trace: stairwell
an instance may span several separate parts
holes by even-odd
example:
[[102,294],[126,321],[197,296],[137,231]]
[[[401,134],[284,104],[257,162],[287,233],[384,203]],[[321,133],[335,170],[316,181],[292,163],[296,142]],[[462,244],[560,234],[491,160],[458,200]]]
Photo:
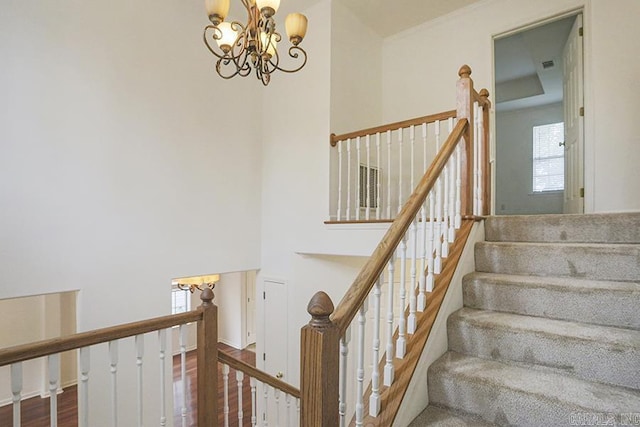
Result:
[[448,318],[448,351],[428,369],[429,406],[410,426],[470,426],[501,425],[532,426],[595,425],[640,425],[640,213],[624,214],[562,215],[490,217],[485,222],[486,240],[475,246],[476,271],[463,279],[463,308]]

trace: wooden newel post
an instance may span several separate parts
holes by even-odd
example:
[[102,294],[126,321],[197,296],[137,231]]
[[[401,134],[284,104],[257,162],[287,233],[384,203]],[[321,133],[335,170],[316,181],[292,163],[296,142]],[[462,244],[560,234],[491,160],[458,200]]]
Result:
[[311,317],[311,321],[301,329],[301,426],[308,427],[334,427],[339,425],[338,399],[339,387],[339,347],[340,333],[338,327],[328,318],[334,310],[334,306],[329,296],[323,292],[317,292],[310,301],[307,310]]
[[472,72],[468,65],[463,65],[459,71],[459,79],[457,83],[457,94],[456,98],[457,112],[457,119],[467,118],[469,124],[464,134],[464,149],[462,150],[461,169],[461,215],[466,216],[473,215],[473,190],[474,168],[473,152],[474,136],[474,115],[473,82],[470,76]]
[[217,426],[218,416],[218,406],[217,395],[218,385],[217,364],[218,352],[217,343],[218,339],[217,312],[217,306],[213,304],[214,294],[212,289],[206,287],[201,294],[202,303],[200,307],[202,311],[202,320],[199,321],[197,327],[197,377],[198,395],[197,400],[198,426],[203,427],[213,427]]
[[482,105],[483,123],[484,123],[482,139],[483,145],[484,170],[482,187],[483,189],[483,199],[484,201],[482,214],[486,216],[490,215],[491,211],[491,177],[492,179],[490,152],[490,115],[491,103],[488,99],[490,95],[488,89],[482,89],[479,93]]

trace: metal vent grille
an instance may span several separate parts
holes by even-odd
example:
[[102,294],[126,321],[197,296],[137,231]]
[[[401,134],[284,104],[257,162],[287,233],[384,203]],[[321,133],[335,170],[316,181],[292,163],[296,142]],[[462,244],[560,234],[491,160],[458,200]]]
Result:
[[542,63],[543,69],[547,69],[552,68],[556,65],[555,64],[553,60],[549,60],[547,61],[543,61]]

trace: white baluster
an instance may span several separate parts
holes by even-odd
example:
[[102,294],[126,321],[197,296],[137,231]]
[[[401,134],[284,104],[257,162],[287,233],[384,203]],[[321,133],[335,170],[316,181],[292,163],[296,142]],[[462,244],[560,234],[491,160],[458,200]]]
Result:
[[166,380],[166,373],[165,375],[166,365],[167,331],[166,329],[162,329],[158,331],[160,354],[159,352],[160,366],[160,426],[166,426]]
[[[429,194],[428,201],[429,199],[429,220],[428,225],[427,248],[427,268],[426,291],[431,292],[433,291],[434,281],[434,256],[435,216],[435,200],[434,189]],[[419,297],[418,306],[418,310],[424,311],[425,307],[420,305],[420,299]]]
[[370,220],[370,213],[371,207],[370,203],[371,197],[371,178],[370,173],[371,175],[370,154],[370,135],[366,135],[366,154],[367,158],[366,181],[366,220]]
[[60,372],[60,358],[58,353],[48,356],[49,383],[50,405],[50,426],[55,427],[58,425],[57,402],[57,392],[59,384]]
[[478,109],[476,112],[476,116],[478,123],[478,131],[477,129],[478,137],[478,179],[477,183],[478,195],[478,211],[477,215],[483,215],[483,200],[484,196],[483,185],[483,172],[484,148],[487,143],[484,139],[485,136],[484,131],[484,120],[483,107],[478,107]]
[[13,427],[21,427],[21,394],[23,386],[22,369],[22,363],[15,363],[11,365],[11,389],[12,393],[13,413]]
[[118,423],[118,410],[117,387],[117,375],[118,353],[118,340],[108,342],[109,344],[110,372],[111,374],[111,391],[112,413],[112,426],[117,427]]
[[224,427],[229,427],[229,375],[230,369],[228,365],[222,364],[221,368],[223,385],[223,411]]
[[380,313],[381,291],[381,287],[383,279],[383,274],[381,274],[376,282],[373,292],[374,313],[373,320],[373,346],[372,369],[372,374],[371,378],[372,390],[369,402],[369,415],[375,417],[379,414],[380,408],[379,377],[379,367],[380,331]]
[[358,322],[358,353],[357,376],[356,407],[356,426],[362,426],[364,417],[364,363],[365,341],[365,329],[367,305],[367,301],[366,299],[359,311]]
[[348,327],[343,337],[341,337],[340,344],[340,354],[339,369],[340,375],[339,406],[339,411],[340,427],[345,427],[347,424],[346,420],[347,400],[347,374],[348,362],[349,344],[351,336],[351,328]]
[[388,293],[387,322],[387,334],[386,357],[386,361],[384,369],[384,385],[389,386],[393,383],[394,377],[394,372],[393,359],[394,355],[393,334],[394,330],[393,326],[394,312],[394,308],[393,299],[394,295],[395,253],[391,257],[388,264],[389,273],[388,274]]
[[378,178],[376,182],[376,219],[379,220],[381,213],[381,201],[380,197],[381,191],[381,170],[380,166],[381,166],[380,162],[381,158],[380,145],[380,134],[379,131],[376,135],[376,140],[377,162],[376,162],[378,173]]
[[[433,274],[440,274],[441,270],[442,252],[441,227],[442,223],[442,180],[441,175],[437,177],[435,193],[436,197],[435,206],[435,210],[436,220],[434,224],[434,241],[435,256]],[[439,119],[436,123],[436,151],[440,152],[440,122]]]
[[337,141],[338,157],[338,190],[337,211],[336,220],[339,221],[341,220],[342,198],[342,164],[343,160],[342,147],[342,141]]
[[80,375],[78,387],[79,387],[78,397],[79,401],[78,410],[78,414],[79,427],[89,427],[88,392],[88,384],[90,368],[90,347],[84,347],[79,349],[79,367]]
[[[418,233],[417,218],[415,216],[410,228],[410,233],[412,237],[411,242],[412,251],[411,254],[411,284],[409,288],[409,314],[407,324],[407,333],[414,334],[417,326],[417,300],[416,291],[418,247]],[[398,358],[403,358],[406,352],[406,341],[400,332],[396,351]],[[405,304],[404,301],[401,305],[403,310],[401,321],[404,320],[404,310]],[[424,205],[420,210],[424,213]],[[399,324],[399,329],[401,332],[402,328]],[[401,300],[403,297],[401,293]]]
[[[257,391],[256,393],[257,387],[257,380],[251,376],[250,380],[251,396],[252,407],[251,426],[256,427],[257,425]],[[226,418],[228,420],[228,414]],[[225,427],[227,425],[225,422]]]
[[[421,246],[422,251],[420,272],[419,281],[419,288],[416,309],[422,312],[426,306],[426,291],[427,271],[428,267],[427,260],[428,247],[427,240],[427,206],[431,200],[431,194],[430,192],[421,207],[420,215],[421,219],[421,237],[420,237],[422,248]],[[423,174],[426,173],[427,167],[427,135],[428,127],[425,122],[422,126],[423,152]]]
[[[399,316],[398,325],[399,334],[396,343],[396,357],[403,358],[406,350],[406,325],[405,312],[406,304],[407,282],[406,268],[407,248],[407,239],[409,238],[409,234],[405,233],[400,243],[401,267],[400,271],[401,271],[399,295],[401,311]],[[411,274],[411,280],[415,279],[415,267]],[[411,231],[413,231],[415,220],[411,226]],[[413,285],[409,287],[415,291]],[[415,294],[415,292],[410,293]]]
[[[296,420],[300,421],[300,399],[296,399],[296,409],[297,415]],[[298,422],[297,425],[299,425]]]
[[448,161],[443,170],[442,174],[443,176],[442,181],[444,181],[444,188],[442,196],[443,200],[442,204],[443,212],[442,222],[440,228],[440,235],[438,235],[438,239],[442,241],[441,246],[441,254],[442,258],[447,258],[449,253],[449,247],[447,235],[448,233],[448,222],[449,214],[448,207],[449,207],[448,203],[449,185],[450,187],[449,178]]
[[241,426],[243,425],[243,386],[244,374],[241,370],[236,370],[236,377],[237,385],[238,393],[237,391],[238,407],[238,425]]
[[181,363],[181,379],[182,391],[181,414],[182,426],[185,427],[187,426],[187,390],[186,367],[186,325],[182,324],[179,327],[179,343]]
[[285,399],[287,411],[286,409],[286,427],[289,427],[290,425],[290,415],[291,401],[291,397],[289,394],[285,394]]
[[263,423],[263,427],[268,427],[268,403],[269,387],[270,386],[265,383],[263,383],[263,394],[264,404]]
[[347,221],[349,221],[351,217],[350,218],[351,212],[350,214],[351,204],[351,139],[347,139],[347,193],[346,210],[346,214],[345,216]]
[[137,401],[138,405],[138,426],[143,427],[143,367],[144,345],[144,335],[136,335],[135,338],[136,355],[137,375],[137,383],[138,397]]
[[398,152],[399,162],[399,178],[398,189],[399,187],[398,194],[398,206],[397,210],[398,214],[401,211],[404,200],[403,199],[402,186],[403,188],[403,130],[401,127],[398,131],[398,144],[399,148]]
[[359,135],[356,139],[356,155],[357,159],[356,166],[357,173],[356,188],[356,208],[355,219],[360,221],[360,204],[361,182],[360,177],[361,155],[361,138]]
[[[455,182],[456,176],[456,152],[454,151],[449,162],[449,167],[450,175],[449,180],[450,184],[449,193],[449,219],[448,242],[452,244],[455,240],[455,200],[456,186]],[[453,127],[453,118],[449,118],[449,125],[450,133],[452,133]]]
[[479,125],[478,114],[478,103],[474,102],[473,106],[474,114],[474,142],[473,140],[474,148],[474,166],[473,189],[473,215],[479,215],[478,210],[478,204],[479,196],[478,192],[479,178],[479,157],[478,152],[479,152],[478,129]]
[[461,152],[462,148],[460,142],[456,148],[456,194],[455,225],[455,229],[459,229],[461,226]]
[[387,219],[391,219],[391,203],[392,205],[391,196],[391,164],[392,166],[391,157],[391,145],[392,139],[390,130],[386,131],[387,141]]
[[410,170],[411,176],[410,187],[411,185],[410,191],[410,195],[414,191],[415,187],[414,181],[415,177],[415,167],[414,163],[415,155],[415,126],[411,125],[409,129],[410,135],[411,161]]
[[276,414],[276,426],[280,426],[281,425],[280,416],[280,391],[278,388],[274,388],[274,398]]

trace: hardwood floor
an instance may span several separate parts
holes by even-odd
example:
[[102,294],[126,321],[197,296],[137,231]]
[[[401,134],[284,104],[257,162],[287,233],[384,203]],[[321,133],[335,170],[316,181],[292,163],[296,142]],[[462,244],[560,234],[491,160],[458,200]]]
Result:
[[[44,427],[50,425],[49,406],[49,398],[34,397],[21,402],[22,427]],[[187,407],[186,425],[190,427],[197,427],[197,399],[196,388],[197,384],[196,351],[188,352],[186,357],[187,388],[188,392],[186,397]],[[58,427],[77,427],[77,389],[75,385],[65,389],[63,393],[58,396]],[[182,426],[181,410],[182,406],[182,387],[180,357],[175,355],[173,361],[174,407],[174,426],[178,427]],[[230,426],[238,426],[237,409],[238,396],[235,370],[231,369],[229,376],[229,402],[230,412],[229,416]],[[244,418],[243,427],[250,426],[251,412],[251,400],[249,380],[246,376],[243,385],[243,408]],[[255,366],[255,353],[245,350],[238,350],[220,343],[219,348],[237,358]],[[0,406],[0,427],[11,427],[13,422],[12,405]],[[223,413],[222,409],[223,393],[223,386],[221,370],[219,366],[218,372],[219,380],[219,400],[220,404],[219,415],[219,425],[223,425]],[[155,420],[146,420],[147,424],[152,425],[156,424]],[[133,425],[133,423],[125,423],[122,425]]]

